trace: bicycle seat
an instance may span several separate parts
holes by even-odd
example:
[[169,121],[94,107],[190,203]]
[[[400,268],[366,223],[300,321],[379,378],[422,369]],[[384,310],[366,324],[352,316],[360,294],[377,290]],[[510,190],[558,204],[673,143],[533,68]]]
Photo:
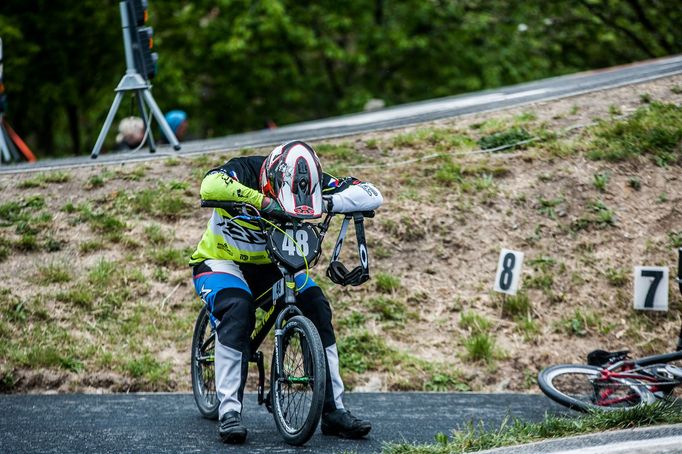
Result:
[[613,352],[602,350],[594,350],[587,355],[587,359],[588,365],[595,366],[603,366],[617,362],[628,358],[629,350],[617,351]]

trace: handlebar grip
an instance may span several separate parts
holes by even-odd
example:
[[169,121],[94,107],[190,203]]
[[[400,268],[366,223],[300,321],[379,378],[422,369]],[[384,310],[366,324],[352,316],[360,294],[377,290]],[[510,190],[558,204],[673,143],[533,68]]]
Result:
[[235,202],[224,201],[208,200],[201,200],[201,207],[208,208],[213,208],[232,209],[239,208],[242,204]]

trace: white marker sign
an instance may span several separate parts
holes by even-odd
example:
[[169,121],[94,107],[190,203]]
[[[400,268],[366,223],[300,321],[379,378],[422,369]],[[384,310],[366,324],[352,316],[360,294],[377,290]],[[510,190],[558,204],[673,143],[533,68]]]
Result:
[[494,290],[497,292],[513,295],[517,294],[520,278],[522,265],[524,254],[521,252],[503,249],[500,254],[494,286]]
[[638,310],[647,310],[668,311],[668,286],[669,272],[668,267],[657,267],[635,266],[634,285],[634,308]]

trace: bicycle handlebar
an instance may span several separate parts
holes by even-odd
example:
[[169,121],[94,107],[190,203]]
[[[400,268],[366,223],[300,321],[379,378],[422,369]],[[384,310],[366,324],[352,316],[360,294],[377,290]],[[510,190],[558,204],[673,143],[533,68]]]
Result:
[[[201,207],[206,208],[218,208],[226,210],[237,210],[241,209],[247,211],[252,210],[259,214],[260,212],[256,207],[248,203],[244,202],[223,201],[213,200],[205,200],[201,199]],[[376,215],[374,211],[358,211],[360,212],[340,213],[337,212],[327,213],[333,216],[336,215],[352,216],[358,214],[368,218],[372,218]]]

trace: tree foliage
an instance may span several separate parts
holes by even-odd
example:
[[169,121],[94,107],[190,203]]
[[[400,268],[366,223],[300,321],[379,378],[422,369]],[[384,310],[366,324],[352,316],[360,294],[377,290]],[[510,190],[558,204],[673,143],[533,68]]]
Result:
[[[154,95],[162,109],[182,108],[189,113],[192,133],[201,138],[260,128],[268,118],[282,124],[357,111],[371,98],[381,98],[389,105],[455,94],[676,53],[682,51],[682,11],[676,1],[612,0],[589,0],[542,2],[510,2],[502,0],[360,0],[334,1],[250,0],[151,0],[150,11],[156,46],[160,56],[159,73],[154,82]],[[118,4],[96,0],[5,0],[0,11],[0,33],[5,45],[5,77],[10,103],[9,118],[20,133],[27,137],[40,154],[86,153],[92,145],[114,96],[113,89],[125,71]],[[132,99],[123,103],[120,116],[136,113]]]

